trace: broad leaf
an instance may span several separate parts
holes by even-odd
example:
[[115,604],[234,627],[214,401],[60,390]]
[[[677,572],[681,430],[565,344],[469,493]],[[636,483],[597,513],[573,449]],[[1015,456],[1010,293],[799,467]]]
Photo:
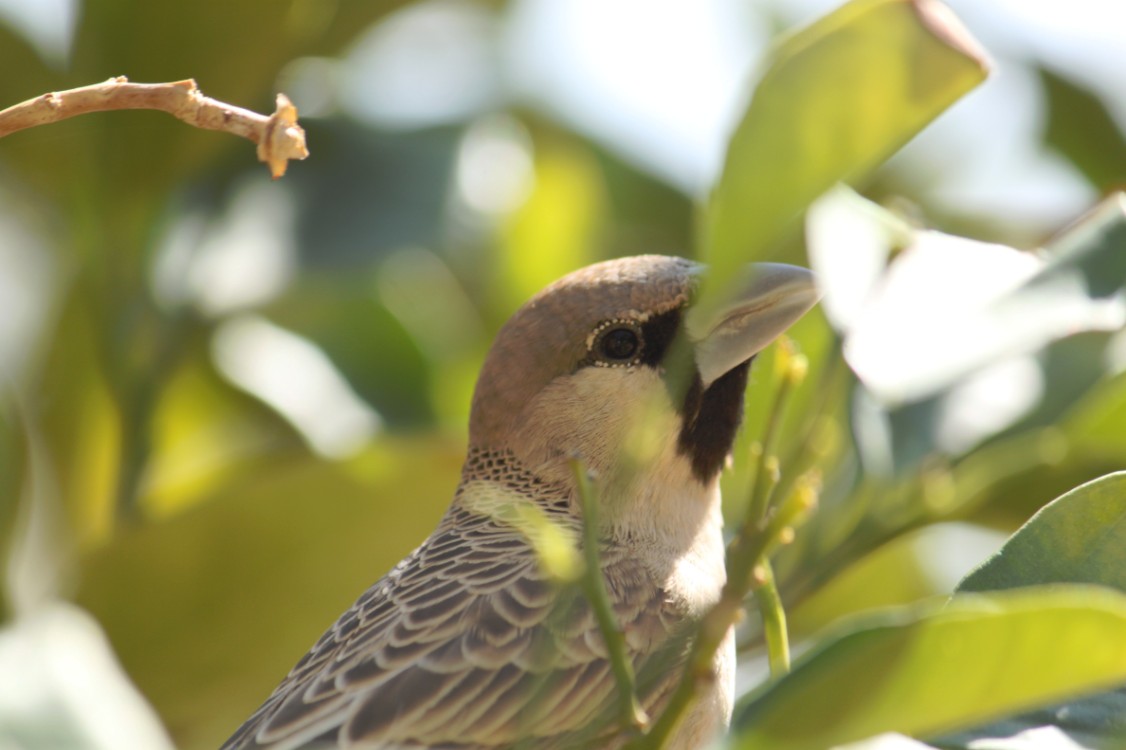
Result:
[[[1047,505],[1023,526],[994,557],[964,579],[957,589],[961,592],[978,592],[1057,582],[1095,583],[1126,591],[1126,472],[1118,472],[1084,484]],[[1020,734],[1048,738],[1045,742],[1065,742],[1077,747],[1103,747],[1108,738],[1126,739],[1126,689],[1120,689],[1069,703],[1045,708],[946,738],[942,742],[943,747],[991,747],[990,742]],[[1063,747],[1051,744],[1035,745],[1029,747]]]
[[808,204],[838,181],[858,178],[896,151],[945,109],[983,80],[987,72],[983,52],[947,8],[939,3],[904,0],[855,0],[785,39],[777,47],[730,142],[723,172],[706,214],[702,234],[704,260],[710,263],[718,280],[735,278],[734,272],[745,260],[765,258],[771,245]]
[[998,553],[959,583],[957,592],[979,592],[1059,582],[1100,584],[1126,591],[1126,472],[1119,472],[1084,484],[1044,507],[1008,541]]
[[1030,706],[1097,689],[1126,680],[1126,596],[1100,589],[1071,588],[1030,590],[991,596],[958,597],[944,608],[922,607],[893,611],[828,640],[808,654],[789,673],[739,709],[734,722],[733,747],[778,750],[821,749],[887,732],[923,737],[968,726]]
[[1087,330],[1118,330],[1126,320],[1126,197],[1116,193],[1045,250],[1046,262],[1013,249],[932,232],[918,233],[912,246],[892,263],[880,289],[849,332],[844,354],[863,382],[886,404],[914,401],[942,392],[983,367],[1039,350],[1051,342]]
[[1105,190],[1126,180],[1126,135],[1100,99],[1080,86],[1047,69],[1040,69],[1040,78],[1047,97],[1048,120],[1044,141],[1073,163],[1097,189]]

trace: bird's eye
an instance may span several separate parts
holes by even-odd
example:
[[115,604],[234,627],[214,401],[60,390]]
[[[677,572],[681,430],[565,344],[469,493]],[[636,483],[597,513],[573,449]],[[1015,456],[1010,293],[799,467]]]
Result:
[[617,327],[606,331],[601,337],[599,343],[599,351],[605,359],[619,362],[631,360],[636,356],[640,348],[640,340],[636,331],[627,327]]

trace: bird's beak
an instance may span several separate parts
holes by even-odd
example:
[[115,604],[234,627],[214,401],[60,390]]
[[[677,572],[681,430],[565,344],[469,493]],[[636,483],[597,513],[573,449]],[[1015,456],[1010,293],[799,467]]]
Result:
[[768,345],[816,304],[821,297],[809,269],[777,263],[759,263],[747,266],[745,278],[736,285],[734,295],[725,303],[706,312],[698,308],[690,309],[686,323],[687,333],[693,344],[698,371],[705,388],[733,368],[749,359]]

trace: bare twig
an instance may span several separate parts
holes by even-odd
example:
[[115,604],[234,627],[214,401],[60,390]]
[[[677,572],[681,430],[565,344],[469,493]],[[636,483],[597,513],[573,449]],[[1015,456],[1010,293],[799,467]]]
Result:
[[636,695],[635,678],[632,664],[626,651],[623,634],[612,607],[601,568],[599,549],[599,531],[597,498],[588,473],[578,459],[572,459],[570,463],[582,503],[583,513],[583,545],[584,569],[580,585],[593,610],[605,644],[618,689],[619,722],[626,731],[635,735],[647,729],[649,720]]
[[289,160],[307,158],[304,130],[297,123],[297,110],[284,94],[277,94],[277,109],[272,115],[263,115],[206,97],[199,90],[194,80],[152,84],[132,83],[123,75],[98,84],[42,95],[0,111],[0,137],[28,128],[57,122],[75,116],[92,112],[128,109],[152,109],[166,112],[183,121],[198,128],[223,131],[246,138],[257,144],[258,159],[268,165],[275,179],[283,175]]

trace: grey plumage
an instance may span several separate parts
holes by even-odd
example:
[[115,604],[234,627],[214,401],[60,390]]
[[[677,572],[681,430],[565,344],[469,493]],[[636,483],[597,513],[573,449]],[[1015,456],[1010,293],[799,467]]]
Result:
[[[517,312],[499,333],[477,383],[470,423],[470,449],[454,501],[434,533],[345,612],[223,749],[325,747],[481,749],[507,747],[615,747],[622,742],[613,718],[617,687],[590,606],[576,590],[554,584],[542,570],[527,528],[513,521],[511,508],[527,505],[577,539],[582,519],[567,460],[576,455],[597,475],[602,515],[600,552],[607,588],[638,678],[639,699],[650,714],[657,714],[678,678],[693,622],[717,599],[724,580],[718,475],[737,428],[751,350],[736,353],[736,366],[708,367],[703,362],[685,394],[667,384],[662,360],[684,327],[682,314],[697,284],[698,266],[677,258],[642,256],[594,265],[552,284]],[[673,747],[696,747],[725,722],[730,712],[734,655],[729,643],[716,659],[716,676],[673,738]],[[771,294],[790,303],[801,297],[800,311],[770,325],[786,326],[816,301],[807,273],[776,270]],[[745,334],[749,314],[716,325],[722,335]],[[645,424],[647,448],[635,449],[637,425]],[[707,383],[698,371],[723,372]],[[759,290],[752,301],[763,307],[764,294]],[[757,336],[769,341],[778,330]]]

